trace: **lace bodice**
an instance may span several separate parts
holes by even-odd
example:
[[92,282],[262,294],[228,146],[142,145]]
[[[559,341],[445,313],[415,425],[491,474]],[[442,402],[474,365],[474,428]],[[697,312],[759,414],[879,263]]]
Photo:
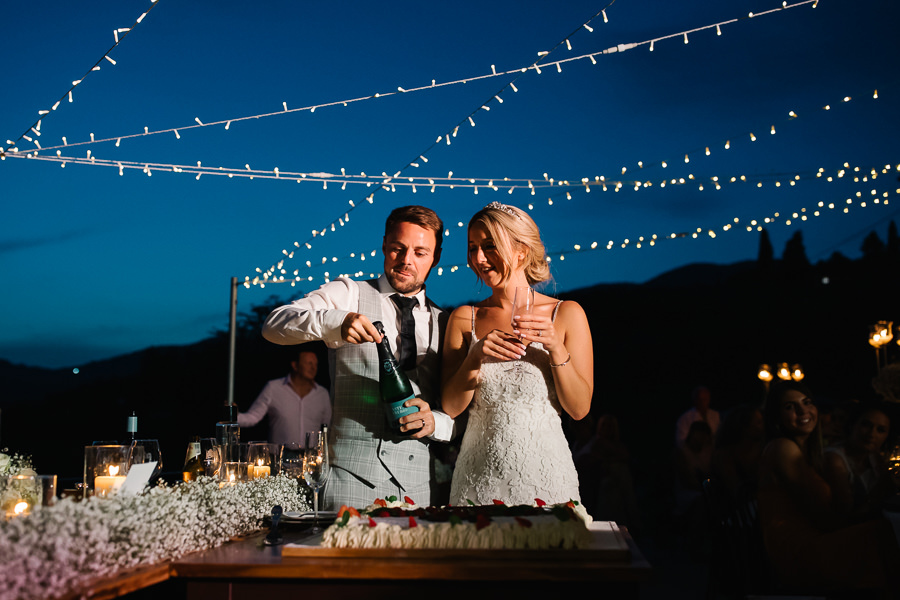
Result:
[[[540,343],[528,345],[525,357],[519,361],[505,361],[486,359],[482,364],[477,387],[469,407],[469,419],[454,473],[451,491],[451,504],[465,504],[467,500],[480,504],[489,504],[496,499],[511,504],[532,504],[537,497],[551,504],[578,498],[578,482],[570,451],[562,430],[561,411],[557,398],[548,353]],[[473,326],[471,350],[477,341]]]

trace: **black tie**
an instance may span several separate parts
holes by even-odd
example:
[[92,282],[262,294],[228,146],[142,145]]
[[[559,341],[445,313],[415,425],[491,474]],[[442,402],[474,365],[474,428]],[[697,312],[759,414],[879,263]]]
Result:
[[413,314],[413,308],[418,305],[418,299],[415,297],[408,297],[397,294],[390,296],[400,310],[400,367],[405,370],[411,370],[415,368],[417,352],[416,348],[415,327],[415,322]]

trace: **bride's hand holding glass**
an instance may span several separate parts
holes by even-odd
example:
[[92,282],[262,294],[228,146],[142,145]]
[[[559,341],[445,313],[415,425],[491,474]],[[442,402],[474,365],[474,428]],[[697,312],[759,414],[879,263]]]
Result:
[[[478,341],[478,343],[481,347],[481,353],[483,357],[489,357],[499,359],[504,361],[517,360],[523,357],[526,350],[526,346],[519,337],[506,331],[495,329],[490,332],[485,338]],[[477,346],[472,350],[477,352],[478,348]]]
[[554,325],[549,316],[534,314],[530,314],[519,317],[514,317],[513,322],[513,327],[516,334],[526,343],[541,343],[544,348],[548,351],[552,351],[558,342]]

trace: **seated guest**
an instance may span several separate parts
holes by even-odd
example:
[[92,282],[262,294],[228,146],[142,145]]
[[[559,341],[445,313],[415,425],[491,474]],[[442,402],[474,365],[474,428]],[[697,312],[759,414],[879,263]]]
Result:
[[720,423],[720,414],[715,410],[710,408],[711,395],[709,389],[704,386],[698,386],[692,392],[692,397],[693,407],[681,415],[676,424],[676,432],[675,436],[676,446],[683,445],[687,437],[691,424],[698,421],[706,422],[714,436]]
[[318,358],[313,350],[304,349],[299,351],[290,364],[291,372],[284,377],[269,381],[247,411],[238,414],[238,424],[242,427],[252,427],[268,415],[269,423],[269,442],[277,444],[306,444],[306,433],[319,431],[323,424],[329,424],[332,416],[332,406],[328,390],[316,383],[315,379],[318,369]]
[[895,490],[883,454],[890,430],[890,419],[884,409],[873,406],[858,408],[850,420],[850,427],[846,440],[825,449],[825,477],[831,487],[835,509],[855,520],[863,520],[880,515],[882,501]]
[[711,469],[713,474],[725,487],[736,501],[755,497],[757,483],[759,463],[765,437],[762,412],[754,406],[745,404],[735,407],[726,414],[715,437]]
[[702,496],[702,483],[710,474],[713,436],[710,426],[704,421],[696,421],[690,424],[687,436],[682,446],[676,449],[675,464],[675,514],[680,515],[687,515],[691,518],[700,518],[697,512]]
[[780,583],[798,591],[839,592],[854,590],[885,591],[884,598],[895,598],[900,590],[897,566],[900,562],[900,551],[889,523],[882,519],[851,525],[834,510],[831,489],[822,475],[824,458],[817,410],[808,388],[799,382],[780,382],[772,386],[763,412],[768,441],[760,459],[758,504],[765,545],[777,579]]

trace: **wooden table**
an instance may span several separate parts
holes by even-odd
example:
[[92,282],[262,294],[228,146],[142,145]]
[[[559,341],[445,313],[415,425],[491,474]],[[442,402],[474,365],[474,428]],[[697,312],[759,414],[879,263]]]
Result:
[[[282,556],[284,546],[264,546],[265,532],[260,532],[207,551],[195,553],[167,563],[140,568],[95,582],[71,597],[81,599],[104,600],[126,595],[135,599],[195,600],[199,599],[248,600],[283,598],[359,599],[396,598],[422,594],[429,600],[462,600],[546,597],[552,599],[563,593],[582,593],[585,584],[604,598],[639,598],[640,583],[650,578],[650,567],[626,531],[620,531],[629,551],[624,554],[574,551],[333,550],[307,553],[303,556]],[[309,543],[314,540],[306,527],[289,527],[283,532],[286,543]]]
[[[472,600],[478,598],[501,599],[518,595],[527,599],[547,594],[546,598],[555,598],[562,592],[574,592],[587,584],[605,598],[638,598],[640,583],[650,576],[650,567],[626,532],[620,534],[630,552],[613,559],[601,552],[563,551],[353,550],[348,549],[309,553],[303,556],[282,556],[283,546],[262,546],[263,533],[173,562],[170,570],[185,599],[218,598],[233,600],[306,596],[312,594],[330,595],[334,598],[394,598],[420,593],[432,600]],[[310,537],[306,530],[285,532],[285,543],[302,542]]]

